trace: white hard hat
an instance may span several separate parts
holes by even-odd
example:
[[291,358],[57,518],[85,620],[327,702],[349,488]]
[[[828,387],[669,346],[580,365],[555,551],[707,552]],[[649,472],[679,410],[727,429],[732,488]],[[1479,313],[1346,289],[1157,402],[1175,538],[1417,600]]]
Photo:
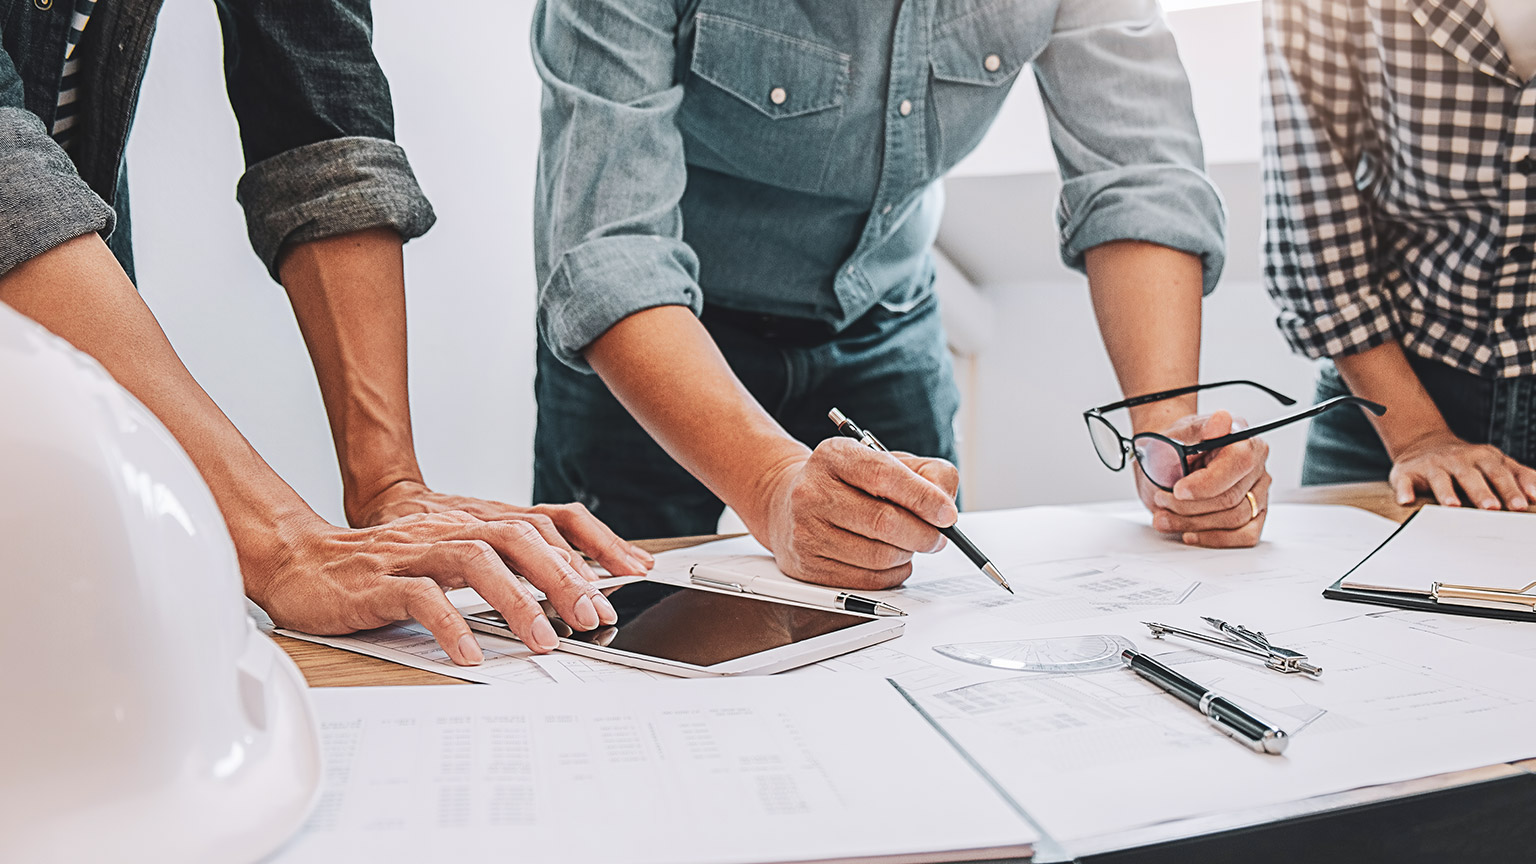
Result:
[[180,446],[157,420],[91,359],[0,303],[0,670],[0,862],[251,862],[277,848],[302,824],[315,800],[321,772],[318,739],[303,680],[293,663],[246,615],[235,551],[211,493]]

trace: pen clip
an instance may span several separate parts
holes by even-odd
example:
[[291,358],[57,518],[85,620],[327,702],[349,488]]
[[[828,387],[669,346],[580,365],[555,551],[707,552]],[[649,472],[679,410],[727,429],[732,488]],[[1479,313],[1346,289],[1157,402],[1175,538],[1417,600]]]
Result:
[[692,565],[689,570],[691,582],[697,585],[737,593],[748,593],[747,589],[739,583],[720,580],[697,574],[694,569],[699,565]]

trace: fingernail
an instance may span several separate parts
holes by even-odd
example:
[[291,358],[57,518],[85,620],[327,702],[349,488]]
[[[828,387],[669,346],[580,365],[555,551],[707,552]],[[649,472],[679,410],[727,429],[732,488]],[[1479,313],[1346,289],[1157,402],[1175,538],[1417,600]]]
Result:
[[1481,505],[1483,509],[1490,510],[1499,509],[1499,502],[1495,499],[1485,499]]
[[1460,507],[1461,503],[1459,499],[1453,499],[1448,501],[1444,502],[1444,506],[1451,507]]
[[631,545],[631,555],[644,563],[648,566],[654,565],[655,560],[653,555],[640,547]]
[[600,593],[592,595],[592,603],[596,607],[599,617],[600,623],[608,625],[616,624],[618,619],[616,611],[607,597]]
[[1182,542],[1187,545],[1195,545],[1198,540],[1198,535],[1193,532],[1187,532],[1182,535]]
[[581,596],[574,605],[574,612],[575,622],[582,631],[591,630],[598,626],[599,622],[598,615],[590,598],[586,596]]
[[547,618],[541,615],[536,618],[530,634],[535,648],[546,650],[552,650],[558,647],[559,642],[554,630]]
[[1176,485],[1174,489],[1174,496],[1181,500],[1190,500],[1194,497],[1192,492],[1188,488],[1181,485]]
[[1157,530],[1163,532],[1168,532],[1171,526],[1169,518],[1161,514],[1159,514],[1153,517],[1153,527]]
[[648,563],[637,557],[632,555],[628,557],[628,565],[631,571],[631,575],[644,575],[650,568],[654,562]]
[[464,634],[459,641],[458,647],[461,665],[480,665],[484,659],[484,655],[473,634]]
[[1400,494],[1397,500],[1398,504],[1405,506],[1411,504],[1414,499],[1412,495],[1408,494]]
[[1522,510],[1527,509],[1528,505],[1526,501],[1522,498],[1517,497],[1510,502],[1510,508],[1513,510]]

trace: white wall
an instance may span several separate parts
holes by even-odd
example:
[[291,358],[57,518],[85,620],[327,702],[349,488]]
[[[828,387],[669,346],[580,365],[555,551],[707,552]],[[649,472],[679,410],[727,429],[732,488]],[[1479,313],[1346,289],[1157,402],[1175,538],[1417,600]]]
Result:
[[[418,449],[428,481],[445,489],[526,503],[531,489],[533,309],[534,302],[530,220],[536,145],[538,89],[524,43],[531,0],[483,5],[473,12],[475,32],[508,34],[504,43],[467,41],[466,16],[403,0],[375,2],[377,52],[394,88],[398,135],[439,215],[438,227],[406,248],[414,412]],[[340,487],[323,410],[306,354],[281,288],[267,277],[248,246],[233,189],[243,167],[234,121],[223,91],[220,41],[213,3],[176,0],[162,14],[129,154],[140,288],[188,366],[267,460],[325,516],[340,520]]]
[[[466,16],[406,0],[376,0],[377,51],[393,85],[399,135],[441,220],[432,233],[406,247],[413,395],[419,451],[428,480],[441,488],[526,502],[531,484],[533,287],[530,229],[538,92],[524,40],[531,0],[476,6],[474,32],[507,34],[505,41],[466,40]],[[318,392],[286,300],[252,256],[233,194],[243,163],[220,72],[221,45],[211,2],[175,0],[163,11],[129,155],[141,289],[189,367],[266,458],[326,517],[340,519],[340,489]],[[1024,87],[964,174],[994,178],[969,189],[963,177],[953,185],[946,238],[992,236],[977,224],[1010,227],[992,247],[1029,256],[1027,268],[1000,254],[983,292],[995,305],[998,340],[978,362],[969,505],[975,507],[1126,496],[1128,485],[1100,467],[1088,448],[1077,412],[1115,393],[1080,279],[1057,265],[1049,220],[1053,168],[1031,87]],[[1257,152],[1257,3],[1174,13],[1212,162],[1253,162]],[[1272,311],[1256,285],[1256,173],[1237,167],[1224,186],[1234,206],[1233,261],[1245,261],[1207,303],[1207,373],[1252,376],[1305,398],[1310,372],[1287,352],[1272,328]],[[1292,482],[1300,444],[1275,438],[1277,472]],[[1011,187],[1028,200],[974,193]]]

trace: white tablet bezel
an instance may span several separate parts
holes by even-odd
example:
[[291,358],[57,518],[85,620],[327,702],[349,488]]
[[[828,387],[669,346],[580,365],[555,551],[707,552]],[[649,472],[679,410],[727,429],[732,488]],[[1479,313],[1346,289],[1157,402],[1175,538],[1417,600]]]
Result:
[[[693,585],[657,580],[673,587],[747,598],[755,602],[764,602],[837,612],[866,620],[861,623],[802,641],[737,658],[707,667],[643,655],[586,642],[562,638],[557,650],[654,672],[683,677],[718,677],[740,675],[767,675],[803,666],[896,638],[904,631],[904,622],[899,618],[866,616],[839,610],[826,610],[822,607],[751,595],[745,595]],[[471,615],[494,610],[488,603],[460,608],[472,630],[504,638],[517,638],[510,629],[488,622],[474,620]]]

